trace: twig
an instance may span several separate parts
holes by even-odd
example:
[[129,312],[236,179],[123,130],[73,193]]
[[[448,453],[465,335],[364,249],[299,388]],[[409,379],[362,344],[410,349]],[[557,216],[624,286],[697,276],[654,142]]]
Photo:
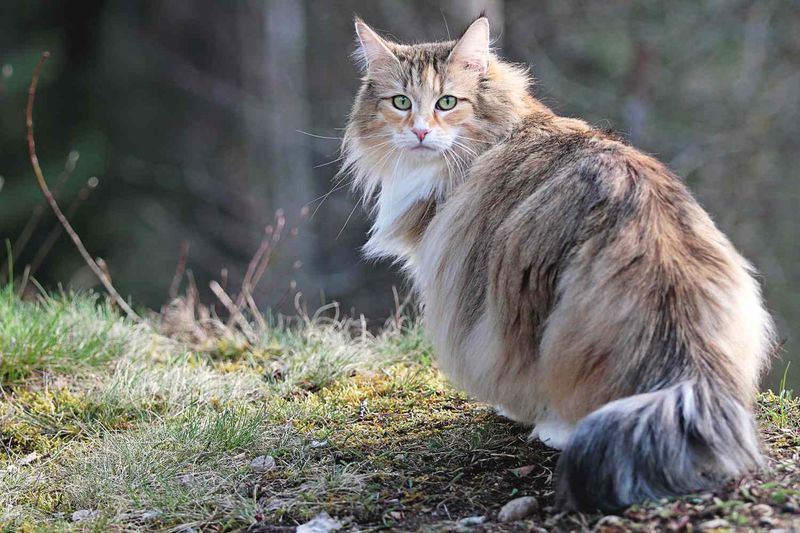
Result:
[[170,302],[171,301],[177,298],[178,290],[184,274],[190,247],[189,241],[185,240],[182,241],[179,259],[176,268],[168,293]]
[[44,52],[35,70],[29,87],[26,114],[27,137],[30,159],[38,185],[54,214],[72,240],[85,262],[103,285],[111,298],[125,313],[131,319],[139,322],[140,318],[119,294],[98,265],[87,251],[80,238],[64,215],[49,188],[46,182],[38,161],[36,152],[33,128],[33,110],[37,84],[44,64],[49,56],[49,52]]
[[227,268],[223,267],[220,271],[220,284],[223,289],[227,290],[229,276],[229,272]]
[[263,317],[250,293],[246,294],[247,303],[251,313],[258,324],[262,332],[267,331],[267,325]]
[[251,286],[256,269],[265,253],[268,251],[273,230],[271,225],[265,228],[264,236],[260,244],[249,263],[244,276],[241,290],[236,300],[236,305],[237,309],[241,309],[246,299],[246,295],[251,293],[252,286]]
[[[49,253],[63,230],[63,228],[60,224],[56,224],[50,231],[41,247],[37,251],[31,262],[31,275],[33,276]],[[67,209],[66,216],[67,220],[72,220],[81,203],[87,199],[91,191],[97,186],[99,182],[96,177],[91,177],[81,189],[76,197]]]
[[255,342],[256,337],[251,327],[239,309],[235,305],[233,301],[217,281],[211,281],[209,287],[219,300],[227,309],[231,316],[238,324],[250,343]]
[[251,288],[254,289],[258,284],[270,263],[271,256],[274,248],[278,244],[281,239],[283,231],[285,227],[285,218],[281,209],[276,212],[276,222],[275,229],[272,235],[273,244],[268,251],[268,253],[264,254],[260,263],[252,279]]
[[[237,310],[242,311],[246,304],[246,300],[247,296],[252,294],[270,263],[270,260],[275,248],[281,239],[285,226],[285,217],[282,210],[278,209],[275,215],[276,222],[274,227],[270,225],[265,228],[264,236],[258,248],[249,263],[243,280],[241,289],[236,299],[235,306]],[[230,327],[236,319],[236,315],[231,314],[226,325]]]

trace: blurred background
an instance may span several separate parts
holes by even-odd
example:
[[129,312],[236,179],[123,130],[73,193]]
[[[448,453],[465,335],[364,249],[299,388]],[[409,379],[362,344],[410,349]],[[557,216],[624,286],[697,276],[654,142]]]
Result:
[[96,282],[43,203],[31,172],[25,142],[24,105],[31,74],[43,50],[53,53],[42,76],[35,113],[38,154],[48,180],[91,253],[105,259],[118,289],[137,304],[158,308],[165,303],[176,266],[188,242],[188,266],[207,300],[209,281],[223,279],[236,288],[277,209],[283,209],[287,227],[255,296],[260,307],[291,311],[294,293],[300,290],[310,309],[336,299],[346,311],[379,323],[394,310],[393,286],[403,295],[407,291],[392,265],[366,263],[357,254],[369,223],[347,190],[332,190],[339,142],[359,76],[351,61],[354,12],[391,37],[405,41],[436,40],[456,35],[484,8],[503,57],[530,65],[537,82],[535,94],[561,114],[581,117],[600,127],[615,129],[634,144],[664,160],[683,177],[731,240],[763,272],[767,298],[786,343],[767,384],[775,386],[790,359],[789,384],[800,383],[800,179],[800,2],[759,0],[644,2],[590,1],[265,0],[156,2],[141,0],[87,0],[80,2],[3,0],[0,9],[0,240],[12,245],[18,274],[26,264],[44,286],[94,287]]

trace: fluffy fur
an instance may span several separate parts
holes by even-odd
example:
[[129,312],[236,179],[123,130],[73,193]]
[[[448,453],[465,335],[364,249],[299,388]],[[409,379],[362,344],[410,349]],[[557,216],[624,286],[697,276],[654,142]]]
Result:
[[[566,508],[613,509],[647,499],[711,488],[758,467],[760,460],[759,444],[749,407],[773,342],[772,327],[750,265],[738,253],[672,172],[654,159],[579,120],[558,117],[529,94],[526,70],[500,61],[489,49],[488,21],[481,16],[457,41],[410,46],[386,41],[359,20],[355,21],[364,76],[344,139],[345,168],[367,200],[374,199],[375,220],[366,249],[370,257],[391,257],[404,263],[424,304],[425,321],[444,373],[477,399],[495,404],[512,419],[535,426],[532,436],[563,450],[558,469],[558,499]],[[459,104],[447,112],[435,107],[442,95],[456,95]],[[392,107],[392,96],[407,95],[414,105],[406,112]],[[422,126],[431,130],[423,143],[410,130]]]

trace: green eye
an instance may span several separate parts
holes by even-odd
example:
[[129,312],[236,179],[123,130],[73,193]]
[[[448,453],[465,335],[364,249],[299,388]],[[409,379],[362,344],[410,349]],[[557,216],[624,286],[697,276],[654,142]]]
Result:
[[395,108],[402,110],[409,110],[412,106],[411,102],[409,98],[403,95],[397,95],[392,98],[392,102]]
[[457,103],[457,98],[451,95],[446,95],[437,100],[436,107],[441,110],[445,111],[453,109]]

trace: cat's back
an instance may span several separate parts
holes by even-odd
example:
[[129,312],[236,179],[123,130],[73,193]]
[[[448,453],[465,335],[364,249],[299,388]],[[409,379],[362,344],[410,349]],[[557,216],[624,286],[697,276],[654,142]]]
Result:
[[[654,323],[685,332],[691,343],[723,342],[737,347],[723,356],[738,359],[742,367],[734,379],[751,385],[761,363],[753,354],[763,353],[761,327],[767,320],[758,304],[758,290],[748,271],[749,267],[678,178],[661,163],[618,139],[577,120],[534,116],[522,121],[509,136],[475,160],[469,178],[435,215],[419,246],[418,273],[434,339],[440,352],[468,353],[471,346],[480,346],[484,353],[498,349],[503,374],[523,376],[539,360],[544,349],[558,354],[547,374],[557,390],[572,391],[576,385],[576,368],[588,371],[597,354],[616,353],[646,369],[651,346],[624,343],[648,335]],[[604,388],[599,396],[575,397],[568,410],[576,417],[613,398],[635,393],[638,384],[629,381],[622,389]],[[687,313],[670,314],[673,296]],[[604,376],[601,364],[584,375]],[[755,326],[741,330],[749,313]],[[478,374],[462,378],[464,382],[482,380]],[[454,366],[451,373],[458,375],[468,366]],[[547,385],[551,398],[559,395]],[[473,362],[468,368],[486,369]]]

